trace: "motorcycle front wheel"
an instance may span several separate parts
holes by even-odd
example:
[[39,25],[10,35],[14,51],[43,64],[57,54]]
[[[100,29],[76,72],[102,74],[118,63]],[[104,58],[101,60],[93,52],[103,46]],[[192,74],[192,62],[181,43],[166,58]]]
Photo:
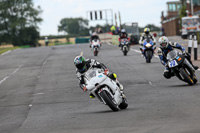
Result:
[[114,111],[115,111],[115,112],[119,110],[119,109],[115,103],[113,101],[109,93],[106,93],[108,92],[104,90],[104,92],[103,90],[100,94],[103,99],[108,106]]
[[186,68],[184,68],[180,70],[180,74],[181,74],[185,81],[186,82],[190,85],[193,85],[194,83],[194,82],[188,73],[185,69]]
[[152,51],[148,51],[150,50],[146,51],[146,63],[151,63]]

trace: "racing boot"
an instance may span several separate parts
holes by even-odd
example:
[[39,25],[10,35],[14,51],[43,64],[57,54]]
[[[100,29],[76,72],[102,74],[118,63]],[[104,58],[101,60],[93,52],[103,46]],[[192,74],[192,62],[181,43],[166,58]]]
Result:
[[143,58],[144,58],[142,46],[140,46],[141,56]]
[[200,67],[194,65],[191,60],[191,55],[189,53],[185,52],[184,56],[185,54],[185,56],[188,60],[194,69],[196,70]]
[[88,94],[90,95],[90,98],[95,98],[95,97],[92,93]]

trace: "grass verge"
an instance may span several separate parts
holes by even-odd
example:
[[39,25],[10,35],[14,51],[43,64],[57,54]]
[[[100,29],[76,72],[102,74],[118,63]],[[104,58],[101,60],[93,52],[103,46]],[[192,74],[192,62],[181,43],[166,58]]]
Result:
[[11,48],[0,48],[0,54],[7,52],[7,51],[17,49],[19,47],[13,47]]

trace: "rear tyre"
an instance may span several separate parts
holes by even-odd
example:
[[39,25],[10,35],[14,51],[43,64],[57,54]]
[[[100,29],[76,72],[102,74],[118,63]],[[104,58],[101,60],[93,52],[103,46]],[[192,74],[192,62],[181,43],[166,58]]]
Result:
[[119,109],[115,103],[113,102],[111,97],[109,93],[108,94],[105,90],[100,93],[100,94],[103,99],[108,106],[114,111],[115,111],[115,112],[119,110]]
[[128,106],[127,100],[124,98],[123,98],[122,102],[119,106],[120,109],[126,109]]
[[180,74],[183,76],[185,83],[186,81],[189,85],[193,85],[194,83],[194,82],[188,73],[185,69],[186,68],[184,68],[180,70]]
[[152,52],[148,50],[147,52],[146,50],[146,63],[151,63],[151,58]]
[[197,79],[196,75],[194,73],[194,79],[193,80],[194,84],[196,84],[198,80]]

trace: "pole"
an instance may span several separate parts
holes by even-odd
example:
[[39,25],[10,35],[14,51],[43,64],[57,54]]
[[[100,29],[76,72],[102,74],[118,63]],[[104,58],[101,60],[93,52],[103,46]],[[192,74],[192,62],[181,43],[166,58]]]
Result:
[[188,47],[188,53],[191,54],[192,44],[192,35],[189,36]]
[[198,47],[197,43],[198,45],[197,40],[196,34],[194,37],[194,60],[197,60],[198,58],[198,51],[197,53],[198,49]]
[[191,0],[191,14],[193,17],[193,0]]

